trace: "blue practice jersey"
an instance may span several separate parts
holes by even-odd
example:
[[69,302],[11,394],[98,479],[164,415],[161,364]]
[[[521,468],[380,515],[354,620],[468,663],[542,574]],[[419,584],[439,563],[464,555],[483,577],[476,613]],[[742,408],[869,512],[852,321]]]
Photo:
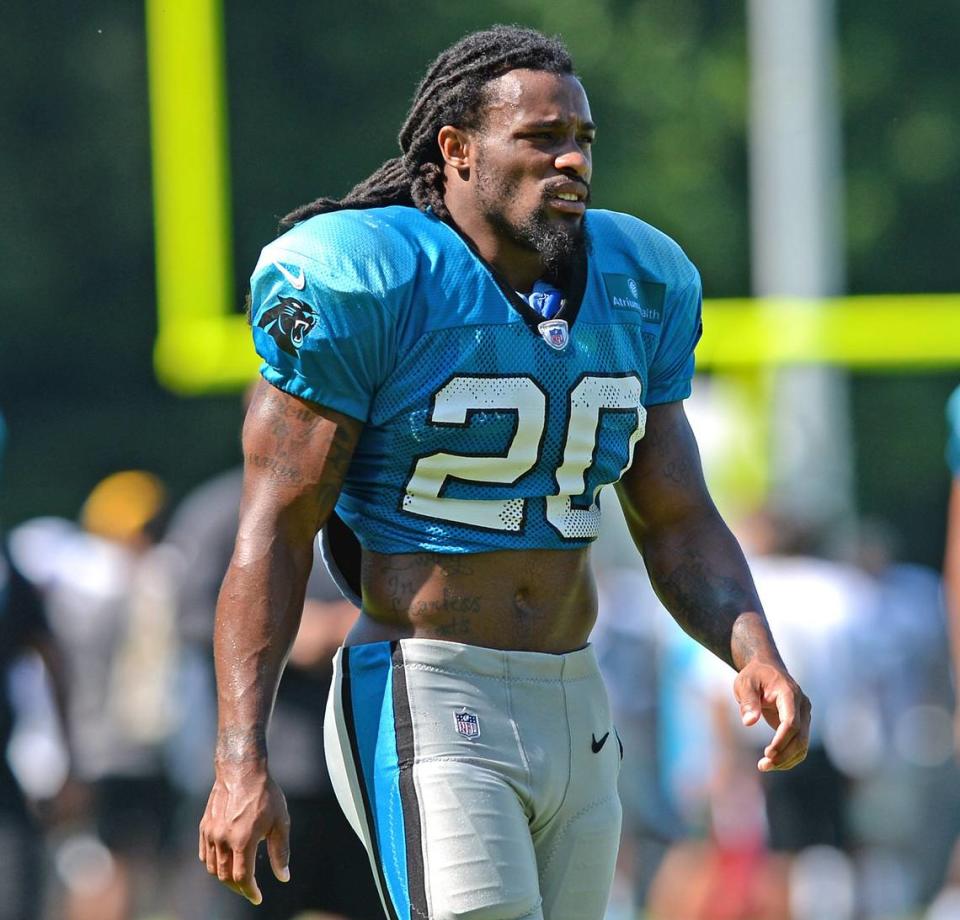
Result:
[[332,212],[306,220],[265,248],[252,278],[252,327],[265,379],[280,389],[365,422],[336,510],[366,548],[383,553],[430,552],[459,553],[514,549],[582,547],[598,536],[600,489],[620,478],[644,429],[647,406],[683,399],[690,394],[694,347],[700,335],[701,286],[696,269],[672,240],[643,222],[622,214],[591,209],[585,218],[592,242],[586,272],[555,318],[546,321],[505,285],[456,230],[434,216],[408,206]]

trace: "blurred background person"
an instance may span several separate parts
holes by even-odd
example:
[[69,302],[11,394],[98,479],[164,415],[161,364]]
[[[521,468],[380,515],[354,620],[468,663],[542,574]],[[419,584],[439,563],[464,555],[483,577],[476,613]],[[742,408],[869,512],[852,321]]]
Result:
[[608,919],[632,918],[646,904],[650,885],[669,846],[687,831],[668,788],[664,768],[662,701],[666,648],[675,625],[654,593],[629,534],[622,512],[614,501],[604,506],[604,524],[590,554],[597,575],[598,617],[591,638],[608,691],[613,722],[624,759],[618,783],[623,813],[622,837]]
[[[0,751],[5,756],[0,756],[0,920],[33,920],[46,911],[47,865],[42,826],[37,817],[37,802],[30,802],[22,780],[15,775],[7,755],[16,729],[18,684],[24,683],[16,669],[31,653],[41,662],[48,679],[60,737],[65,742],[69,720],[67,709],[68,692],[61,648],[50,629],[39,593],[18,569],[9,551],[5,534],[0,528]],[[69,818],[69,797],[75,804],[77,791],[69,779],[71,765],[68,753],[60,771],[54,770],[53,785],[42,782],[27,788],[50,799],[59,791],[61,798],[47,803],[46,814],[47,819]],[[5,423],[0,413],[0,473],[6,436]]]
[[757,758],[725,699],[728,676],[699,661],[675,654],[665,656],[664,679],[674,688],[682,682],[693,711],[714,712],[706,743],[686,737],[670,741],[670,716],[664,720],[670,750],[668,778],[693,837],[671,848],[653,885],[648,909],[657,920],[681,916],[704,920],[774,918],[785,920],[910,917],[933,899],[941,882],[960,811],[960,784],[950,753],[950,703],[946,634],[939,579],[933,570],[897,561],[896,546],[887,528],[862,522],[846,541],[815,539],[798,523],[754,514],[741,532],[768,618],[783,637],[784,660],[808,683],[816,717],[809,757],[792,775],[759,776],[749,789],[736,765]]
[[845,715],[827,726],[828,745],[835,759],[853,780],[849,811],[862,910],[869,916],[884,916],[883,911],[915,911],[930,902],[943,880],[952,840],[960,829],[960,778],[952,754],[951,712],[954,698],[950,677],[949,647],[942,579],[936,569],[905,560],[901,537],[886,524],[868,518],[860,521],[843,555],[873,580],[877,603],[856,634],[853,677],[862,691]]
[[91,788],[89,824],[57,843],[56,864],[66,890],[62,911],[67,920],[127,920],[161,908],[168,898],[169,840],[175,797],[166,766],[166,745],[175,724],[177,696],[173,682],[177,658],[171,554],[158,543],[166,510],[166,489],[155,475],[135,469],[112,473],[95,486],[82,506],[79,528],[62,521],[39,520],[22,525],[15,534],[21,556],[43,592],[54,632],[64,649],[70,680],[71,738],[78,774]]
[[730,677],[696,655],[672,658],[680,671],[669,679],[687,684],[710,741],[694,748],[708,753],[695,762],[674,752],[674,761],[688,764],[681,789],[688,800],[684,811],[703,827],[709,842],[688,842],[675,847],[654,885],[652,913],[659,920],[681,915],[697,920],[800,920],[852,918],[855,895],[852,867],[847,871],[848,885],[842,892],[822,889],[813,914],[805,902],[810,881],[798,856],[815,848],[828,848],[848,863],[847,794],[848,780],[827,751],[823,731],[833,712],[857,696],[852,674],[853,635],[875,596],[870,580],[848,566],[814,557],[800,527],[764,511],[752,514],[736,528],[751,565],[768,620],[783,638],[781,644],[787,665],[807,682],[815,716],[808,756],[789,779],[785,775],[755,776],[746,768],[760,756],[725,699]]
[[[41,830],[6,756],[0,759],[0,917],[4,920],[27,920],[42,915],[44,909],[45,855]],[[32,650],[48,656],[55,646],[37,592],[14,566],[4,543],[0,543],[0,714],[0,750],[7,751],[13,732],[15,715],[9,687],[11,671],[19,657]]]
[[269,735],[271,772],[285,790],[291,822],[291,882],[280,884],[267,866],[265,847],[259,850],[257,873],[264,901],[257,907],[233,896],[205,874],[196,871],[196,830],[213,777],[216,707],[212,649],[213,620],[218,592],[234,547],[243,474],[238,467],[214,477],[190,493],[173,513],[167,542],[178,551],[178,619],[182,649],[181,687],[192,689],[184,696],[189,712],[178,731],[175,758],[177,776],[189,795],[190,807],[182,812],[178,838],[182,845],[184,886],[180,903],[183,917],[203,906],[224,916],[286,919],[324,910],[354,920],[382,920],[382,910],[365,851],[344,817],[334,795],[327,772],[323,746],[323,722],[334,654],[356,619],[357,609],[343,598],[316,552],[300,625],[277,695]]

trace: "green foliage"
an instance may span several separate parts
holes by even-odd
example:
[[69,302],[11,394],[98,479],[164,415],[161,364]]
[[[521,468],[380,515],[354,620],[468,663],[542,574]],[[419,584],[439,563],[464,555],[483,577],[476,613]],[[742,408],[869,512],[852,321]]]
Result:
[[960,261],[955,257],[960,231],[957,203],[960,174],[960,73],[955,64],[956,36],[960,31],[960,6],[926,1],[912,4],[857,2],[839,3],[847,207],[849,284],[854,292],[960,291]]
[[[428,1],[337,4],[290,0],[274,8],[239,0],[225,5],[237,303],[261,246],[274,235],[277,216],[320,194],[341,194],[397,150],[395,136],[426,62],[462,34],[498,21],[524,23],[562,34],[572,49],[599,125],[594,188],[596,205],[631,211],[672,234],[700,265],[709,296],[749,295],[746,132],[748,75],[745,5],[698,0],[493,0],[482,5]],[[153,467],[179,492],[236,458],[236,399],[180,402],[157,389],[150,366],[155,320],[144,19],[141,3],[9,0],[0,37],[4,66],[0,97],[5,143],[0,146],[0,177],[3,193],[0,358],[0,399],[11,426],[11,449],[0,506],[8,521],[43,512],[73,513],[95,477],[119,465]],[[960,6],[923,0],[915,4],[848,0],[838,5],[843,103],[849,274],[851,292],[960,291],[956,197],[960,177],[960,72],[954,62]],[[899,391],[896,384],[858,390],[858,427],[867,444],[889,417],[882,400]],[[921,381],[910,392],[935,406],[947,384]],[[939,458],[941,430],[928,427],[911,439]],[[861,498],[870,508],[880,503],[882,486]],[[882,479],[874,466],[866,484]],[[905,500],[895,514],[911,515]]]
[[380,4],[375,14],[341,5],[328,11],[322,27],[317,29],[313,5],[287,4],[282,48],[259,48],[266,41],[259,11],[232,8],[228,31],[233,166],[238,202],[239,263],[248,266],[273,227],[263,221],[319,194],[341,194],[396,151],[396,135],[416,85],[429,60],[462,33],[498,21],[523,23],[565,36],[584,81],[599,128],[595,167],[594,204],[634,212],[675,236],[698,261],[713,295],[747,294],[745,121],[746,71],[743,11],[739,5],[707,5],[689,0],[640,3],[504,0],[481,8],[426,2],[415,16],[408,5]]

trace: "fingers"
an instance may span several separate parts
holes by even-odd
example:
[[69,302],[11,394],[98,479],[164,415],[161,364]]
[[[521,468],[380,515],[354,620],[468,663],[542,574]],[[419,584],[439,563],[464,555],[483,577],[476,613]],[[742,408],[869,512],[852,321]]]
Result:
[[754,725],[759,721],[761,714],[761,708],[756,702],[752,701],[740,702],[740,708],[741,718],[743,725],[748,727]]
[[237,891],[255,905],[259,905],[262,901],[262,895],[255,879],[255,869],[257,846],[257,842],[251,842],[246,849],[234,850],[232,854],[232,876],[231,880]]
[[230,889],[246,898],[256,905],[262,903],[262,895],[256,881],[254,872],[256,859],[257,841],[251,841],[245,849],[233,848],[225,840],[217,841],[211,836],[201,833],[200,846],[200,860],[205,863],[208,873],[215,876]]
[[797,734],[798,729],[795,716],[795,708],[792,696],[782,691],[777,691],[773,702],[775,703],[778,720],[774,737],[765,750],[765,755],[774,760],[789,740]]
[[743,724],[749,726],[757,723],[762,715],[776,730],[773,738],[765,748],[757,766],[761,772],[790,769],[805,759],[809,741],[810,705],[806,697],[783,670],[768,666],[746,667],[735,681],[735,694],[739,703]]
[[761,695],[757,686],[742,672],[736,679],[734,689],[735,696],[739,704],[741,719],[744,725],[749,727],[757,723],[760,718],[762,710]]
[[806,733],[798,728],[785,736],[781,745],[777,749],[772,749],[772,743],[764,752],[764,756],[758,761],[758,769],[762,772],[789,770],[796,766],[806,758],[808,747],[808,738]]
[[250,840],[245,847],[233,847],[224,835],[218,835],[211,831],[205,816],[200,826],[198,855],[208,872],[236,893],[245,897],[256,905],[262,903],[262,895],[256,882],[254,871],[258,841],[254,839]]
[[277,822],[271,832],[266,838],[268,855],[274,876],[281,882],[286,882],[290,881],[289,860],[289,818]]
[[230,883],[233,879],[233,853],[228,847],[221,845],[216,847],[216,872],[217,876],[220,881]]
[[216,847],[212,841],[208,841],[205,852],[204,860],[206,867],[208,873],[215,876],[217,875],[217,852]]
[[797,728],[793,724],[782,722],[771,742],[765,749],[757,765],[761,772],[789,769],[804,758],[806,753],[806,744],[802,742]]
[[231,784],[218,779],[215,783],[200,824],[198,855],[209,873],[230,889],[257,905],[263,900],[255,875],[258,843],[267,836],[271,863],[278,879],[285,881],[289,878],[289,817],[282,792],[265,772],[240,771],[235,783]]
[[782,721],[772,741],[765,749],[757,765],[761,772],[792,769],[806,758],[809,741],[809,721],[802,719],[794,720],[792,716],[790,721]]

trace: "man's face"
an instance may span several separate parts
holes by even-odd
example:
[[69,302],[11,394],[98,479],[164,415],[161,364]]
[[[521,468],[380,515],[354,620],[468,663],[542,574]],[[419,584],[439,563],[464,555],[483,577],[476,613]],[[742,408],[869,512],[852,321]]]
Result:
[[576,77],[529,70],[514,70],[491,82],[487,88],[487,102],[475,135],[476,149],[473,166],[476,202],[482,214],[497,233],[521,247],[542,254],[547,272],[560,270],[586,245],[583,217],[589,198],[589,184],[592,172],[591,149],[595,131],[584,89]]

